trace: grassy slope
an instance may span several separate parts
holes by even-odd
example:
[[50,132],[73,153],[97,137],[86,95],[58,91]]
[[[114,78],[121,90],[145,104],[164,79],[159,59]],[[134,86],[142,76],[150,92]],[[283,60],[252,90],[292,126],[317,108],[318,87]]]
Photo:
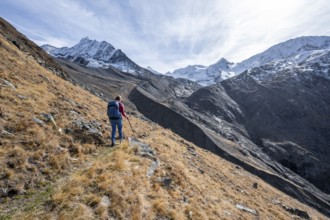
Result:
[[[109,128],[105,114],[106,103],[98,98],[60,78],[42,67],[30,56],[20,51],[0,36],[0,84],[1,88],[0,119],[1,140],[0,145],[0,193],[11,191],[12,195],[0,198],[1,218],[30,219],[38,218],[43,219],[148,219],[256,219],[255,215],[236,209],[235,204],[242,204],[257,211],[260,219],[292,219],[291,215],[278,204],[279,201],[287,206],[307,211],[313,219],[326,219],[320,213],[300,203],[268,185],[260,179],[224,160],[208,152],[198,148],[169,131],[155,124],[132,117],[131,121],[136,130],[135,136],[141,141],[150,145],[156,152],[160,165],[153,176],[149,178],[145,175],[153,160],[138,155],[136,147],[130,146],[127,141],[117,148],[110,148],[105,144],[96,145],[91,141],[82,141],[76,136],[59,132],[59,128],[72,128],[76,115],[71,112],[76,111],[79,117],[89,121],[97,120],[100,124],[104,139],[108,138]],[[40,113],[53,113],[57,128],[51,122],[41,126],[33,121],[34,116],[41,119]],[[125,136],[134,136],[126,123],[124,129]],[[167,177],[173,181],[168,185],[164,185],[160,180]],[[12,83],[15,89],[5,84],[4,79]],[[258,188],[251,187],[257,182]]]

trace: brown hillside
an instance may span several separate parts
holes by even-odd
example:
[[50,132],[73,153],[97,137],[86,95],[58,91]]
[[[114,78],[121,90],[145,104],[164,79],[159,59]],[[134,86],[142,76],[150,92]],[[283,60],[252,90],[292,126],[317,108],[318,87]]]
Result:
[[126,120],[124,125],[125,141],[118,147],[110,148],[108,139],[110,130],[105,113],[106,102],[82,89],[61,78],[40,64],[37,58],[0,34],[0,133],[1,137],[0,148],[0,219],[297,219],[301,218],[326,219],[322,214],[275,189],[259,178],[207,151],[201,149],[168,130],[164,129],[156,124],[134,117],[130,117],[135,133],[131,131]]

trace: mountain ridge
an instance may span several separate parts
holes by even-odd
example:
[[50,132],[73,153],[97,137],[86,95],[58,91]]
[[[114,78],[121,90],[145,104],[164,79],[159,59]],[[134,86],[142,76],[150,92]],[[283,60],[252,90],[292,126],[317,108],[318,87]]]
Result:
[[[284,68],[286,66],[291,68],[298,65],[315,52],[330,51],[330,36],[304,36],[302,37],[295,38],[275,45],[262,52],[240,62],[236,63],[232,63],[223,58],[220,65],[219,61],[209,66],[195,65],[190,65],[184,68],[177,69],[172,72],[167,74],[176,78],[188,78],[203,85],[210,85],[232,77],[241,73],[246,70],[249,70],[256,67],[264,66],[269,63],[280,63],[276,66]],[[209,69],[213,66],[213,70]]]
[[43,45],[41,46],[46,52],[55,57],[60,58],[67,59],[79,63],[88,67],[96,68],[100,67],[103,68],[107,68],[110,66],[116,67],[122,71],[134,74],[138,74],[141,69],[143,69],[130,59],[119,49],[117,49],[109,43],[105,41],[101,41],[93,40],[87,37],[84,37],[75,45],[71,47],[67,47],[57,48],[53,46],[49,45]]

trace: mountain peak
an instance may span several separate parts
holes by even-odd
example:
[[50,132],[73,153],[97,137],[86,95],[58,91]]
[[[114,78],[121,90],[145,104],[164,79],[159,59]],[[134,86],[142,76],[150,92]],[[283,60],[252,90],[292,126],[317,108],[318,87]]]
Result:
[[[239,74],[247,70],[251,70],[252,68],[264,66],[263,71],[264,73],[271,74],[287,69],[294,68],[304,68],[298,65],[307,59],[317,60],[317,57],[322,57],[328,56],[326,52],[330,50],[330,36],[303,36],[297,38],[291,39],[273,46],[261,53],[255,55],[239,63],[232,63],[224,58],[222,58],[215,63],[209,66],[204,68],[204,70],[199,69],[197,72],[191,68],[198,65],[190,65],[184,68],[181,68],[173,71],[170,75],[177,78],[185,78],[190,79],[199,83],[202,85],[208,85],[213,84],[219,81],[224,80]],[[326,64],[323,63],[321,69],[323,70],[318,72],[318,75],[329,78],[327,71],[329,69]]]
[[[102,68],[108,68],[110,65],[124,72],[137,73],[140,67],[131,60],[119,49],[117,49],[109,43],[105,41],[101,41],[93,40],[88,37],[83,37],[77,44],[70,48],[56,48],[49,45],[43,45],[42,48],[47,52],[53,56],[69,60],[74,62],[82,58],[85,60],[84,65],[95,68],[101,67]],[[78,64],[82,65],[81,63]]]
[[224,58],[219,59],[216,63],[216,64],[221,63],[231,63],[229,61]]

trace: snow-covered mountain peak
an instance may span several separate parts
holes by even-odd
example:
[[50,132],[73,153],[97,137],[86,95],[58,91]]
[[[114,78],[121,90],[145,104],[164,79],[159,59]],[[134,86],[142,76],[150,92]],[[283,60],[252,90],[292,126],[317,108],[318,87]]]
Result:
[[309,56],[312,51],[326,49],[330,49],[330,37],[326,36],[302,36],[304,37],[295,38],[273,46],[261,53],[255,55],[243,61],[237,65],[237,69],[247,69],[263,65],[269,62],[280,61],[278,60],[289,59],[298,62]]
[[224,58],[222,58],[218,60],[215,64],[220,64],[218,65],[226,64],[230,64],[230,62]]
[[61,58],[70,60],[74,62],[79,60],[79,64],[94,68],[98,68],[99,67],[103,68],[107,68],[111,66],[115,67],[125,72],[133,73],[137,73],[141,68],[131,60],[119,49],[117,49],[109,43],[105,41],[101,41],[93,40],[88,37],[84,37],[74,46],[69,48],[65,47],[61,48],[57,48],[49,45],[43,45],[42,47],[45,51],[53,56]]
[[[231,63],[224,58],[222,58],[212,65],[204,67],[196,72],[196,65],[190,65],[184,68],[179,68],[168,75],[178,78],[185,78],[190,79],[199,83],[202,85],[209,85],[214,83],[231,77],[239,74],[247,70],[258,67],[262,67],[267,74],[272,74],[285,69],[298,67],[300,63],[305,61],[307,58],[315,60],[323,54],[330,49],[330,36],[303,36],[280,43],[273,46],[261,53],[255,55],[239,63]],[[325,59],[323,55],[321,59]],[[324,62],[322,65],[325,66]]]
[[92,40],[90,38],[86,36],[86,37],[81,38],[80,42],[78,43],[81,43],[86,42]]
[[58,49],[58,48],[48,44],[44,45],[41,47],[49,54],[51,54],[54,50]]

